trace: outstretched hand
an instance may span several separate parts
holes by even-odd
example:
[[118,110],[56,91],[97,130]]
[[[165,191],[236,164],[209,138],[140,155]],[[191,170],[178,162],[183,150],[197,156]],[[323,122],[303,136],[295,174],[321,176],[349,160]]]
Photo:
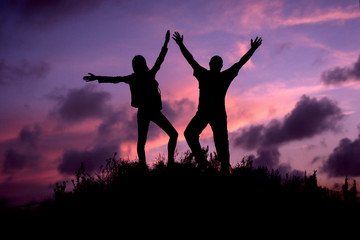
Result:
[[97,78],[94,74],[90,73],[89,74],[88,72],[89,76],[84,76],[83,79],[84,80],[87,82],[93,81],[97,79]]
[[178,45],[179,45],[183,43],[183,35],[180,35],[179,32],[175,32],[173,35],[172,40],[173,38]]
[[167,42],[168,43],[170,39],[170,31],[169,29],[166,33],[165,38],[165,42]]
[[262,38],[260,37],[259,39],[258,35],[255,39],[255,40],[254,42],[252,38],[251,41],[251,48],[257,49],[262,43]]

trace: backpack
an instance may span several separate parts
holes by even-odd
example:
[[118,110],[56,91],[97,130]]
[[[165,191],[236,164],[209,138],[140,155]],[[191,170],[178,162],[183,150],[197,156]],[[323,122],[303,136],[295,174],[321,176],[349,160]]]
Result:
[[145,107],[149,109],[155,109],[160,110],[162,109],[161,94],[160,90],[158,87],[158,83],[155,79],[145,75],[146,76],[137,76],[130,82],[131,100],[131,106],[137,108],[141,107]]

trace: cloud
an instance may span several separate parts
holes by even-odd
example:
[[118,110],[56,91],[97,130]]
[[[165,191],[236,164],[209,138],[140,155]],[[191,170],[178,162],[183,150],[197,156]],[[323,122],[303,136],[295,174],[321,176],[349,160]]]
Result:
[[97,9],[103,1],[99,0],[76,1],[68,0],[39,0],[35,1],[29,0],[13,0],[15,1],[6,2],[1,4],[1,7],[7,9],[11,12],[17,12],[17,16],[19,24],[23,25],[42,26],[49,26],[65,20],[73,16],[79,15],[87,12],[93,9]]
[[[138,135],[137,130],[137,114],[129,105],[122,105],[116,108],[106,102],[112,97],[109,93],[100,91],[92,87],[86,87],[78,89],[71,89],[65,94],[59,94],[53,93],[49,96],[57,101],[57,106],[52,110],[51,114],[56,116],[62,122],[73,124],[80,124],[85,120],[97,118],[101,121],[96,130],[96,137],[92,146],[82,149],[71,148],[62,153],[58,167],[59,173],[72,174],[80,167],[81,162],[84,162],[87,171],[93,171],[103,164],[105,159],[112,155],[116,151],[118,153],[123,145],[136,143]],[[195,108],[195,104],[186,98],[176,101],[163,101],[163,113],[173,125],[175,122],[182,123],[189,110]],[[162,131],[159,127],[154,124],[150,124],[147,141],[149,142],[157,139]]]
[[56,93],[49,94],[51,98],[57,102],[57,106],[50,112],[50,116],[51,116],[65,123],[73,124],[82,122],[86,120],[93,119],[100,119],[109,112],[109,107],[106,102],[111,99],[111,95],[107,92],[103,91],[97,91],[93,85],[86,85],[85,87],[81,88],[72,89],[67,92],[66,95],[56,95]]
[[192,111],[192,110],[196,108],[196,103],[192,101],[187,98],[182,98],[182,99],[174,101],[166,101],[166,100],[162,102],[163,107],[162,111],[164,115],[168,118],[170,122],[175,122],[180,121],[186,116],[187,118],[188,113]]
[[[80,167],[81,163],[83,163],[87,172],[92,172],[98,169],[101,165],[105,164],[105,160],[113,155],[114,152],[119,153],[121,145],[127,143],[135,143],[137,140],[137,114],[130,110],[130,106],[122,107],[116,110],[109,106],[107,110],[104,114],[95,115],[102,120],[101,122],[95,130],[96,132],[96,137],[92,146],[86,148],[81,150],[77,149],[75,146],[69,150],[63,151],[58,167],[58,171],[63,174],[73,175]],[[157,135],[156,132],[149,135],[148,140],[154,139]],[[120,156],[122,155],[120,151]]]
[[302,16],[295,16],[295,13],[292,17],[282,19],[277,21],[277,25],[284,26],[292,26],[304,24],[312,24],[325,22],[332,21],[342,21],[360,18],[360,14],[358,10],[353,8],[352,5],[348,7],[339,7],[323,9],[319,8],[312,11],[308,11],[307,13]]
[[279,55],[290,49],[294,46],[294,43],[290,42],[281,42],[283,43],[276,44],[275,47],[274,51],[276,55]]
[[274,119],[266,125],[264,124],[252,125],[248,128],[244,128],[239,132],[234,135],[233,142],[234,146],[249,150],[253,150],[257,149],[258,156],[256,160],[259,163],[271,166],[278,162],[280,155],[277,149],[279,146],[295,140],[301,140],[306,138],[310,138],[314,136],[329,130],[335,131],[339,128],[338,123],[344,116],[342,110],[338,107],[336,103],[325,97],[319,100],[303,95],[291,112],[285,116],[283,120]]
[[48,97],[56,101],[56,106],[50,112],[50,116],[58,120],[62,124],[79,125],[88,120],[96,119],[101,121],[95,130],[97,136],[91,146],[81,150],[78,149],[74,146],[68,150],[63,151],[58,168],[59,172],[65,174],[74,174],[76,170],[80,168],[80,164],[84,163],[86,170],[90,172],[97,169],[110,156],[115,152],[118,152],[122,142],[127,141],[136,141],[137,137],[137,128],[136,115],[130,110],[130,106],[122,106],[116,109],[108,103],[111,98],[111,94],[107,92],[98,90],[94,85],[86,85],[86,87],[70,89],[64,94],[58,94],[55,90]]
[[360,176],[360,134],[357,139],[353,140],[346,138],[341,139],[337,147],[335,147],[333,151],[324,163],[320,171],[327,173],[329,178],[330,177],[356,176]]
[[280,159],[280,153],[277,147],[274,147],[270,148],[259,148],[257,151],[257,157],[254,156],[253,158],[253,162],[255,167],[260,166],[266,166],[269,168],[275,168],[279,165]]
[[360,18],[360,13],[357,8],[352,5],[345,4],[333,6],[327,2],[325,6],[322,2],[313,2],[310,4],[294,4],[288,1],[279,0],[269,1],[261,0],[263,1],[212,1],[208,4],[212,7],[206,8],[207,10],[203,15],[207,16],[207,20],[210,24],[205,26],[194,23],[193,26],[197,26],[196,33],[206,33],[215,31],[240,32],[247,34],[251,34],[255,31],[267,29],[274,29],[286,27],[292,27],[300,25],[308,25],[326,23],[330,22],[339,23]]
[[235,138],[235,145],[250,150],[254,149],[260,146],[267,146],[280,145],[291,141],[309,138],[328,130],[332,130],[334,131],[338,129],[338,122],[342,119],[344,115],[336,103],[325,97],[319,100],[303,95],[294,108],[290,113],[286,115],[282,121],[274,119],[267,125],[253,125],[247,128],[242,129],[240,135]]
[[250,155],[249,158],[252,162],[254,167],[261,167],[265,166],[269,169],[275,169],[279,171],[281,175],[289,174],[295,176],[303,176],[303,172],[296,170],[292,170],[290,165],[285,163],[280,163],[280,160],[281,154],[278,148],[278,146],[273,146],[271,147],[261,147],[256,151],[257,155],[258,156],[252,155]]
[[97,141],[110,140],[108,139],[119,141],[135,141],[137,138],[137,117],[136,112],[132,111],[131,106],[126,105],[122,105],[116,108],[109,104],[112,97],[111,94],[105,91],[100,91],[93,85],[87,85],[83,87],[71,89],[64,93],[58,93],[58,91],[54,91],[47,96],[57,103],[49,113],[50,117],[59,121],[59,124],[66,124],[74,126],[89,120],[100,120],[100,123],[96,129],[98,138]]
[[[234,51],[235,53],[232,58],[228,59],[231,61],[229,62],[235,62],[239,61],[241,56],[245,54],[249,50],[251,42],[249,41],[242,42],[240,41],[235,42],[235,48],[236,50]],[[252,62],[251,58],[250,58],[243,67],[245,69],[254,69],[255,67],[253,63]],[[255,39],[255,38],[256,37],[252,38]]]
[[296,105],[292,112],[285,117],[282,128],[283,135],[282,141],[286,142],[294,140],[300,140],[306,138],[312,137],[318,134],[328,130],[336,131],[338,128],[337,124],[344,116],[341,109],[337,105],[335,102],[325,97],[319,100],[303,95],[300,100]]
[[113,156],[114,152],[118,152],[119,145],[115,144],[99,144],[88,150],[79,151],[77,150],[71,150],[65,151],[62,155],[61,159],[61,163],[57,166],[60,173],[72,175],[79,169],[83,162],[86,171],[90,173],[99,168],[100,166],[105,164],[105,160],[112,156]]
[[18,138],[20,141],[20,142],[28,144],[32,146],[35,146],[41,133],[41,129],[39,125],[34,125],[33,130],[28,126],[23,127],[23,128],[20,132]]
[[[118,109],[110,109],[104,117],[102,122],[97,129],[98,133],[99,141],[102,139],[111,139],[117,142],[136,142],[138,137],[137,130],[137,116],[136,112],[130,110],[130,106],[123,106]],[[169,121],[174,125],[182,126],[188,123],[185,119],[192,117],[193,116],[188,116],[189,111],[195,108],[195,103],[186,98],[180,100],[172,101],[163,100],[162,103],[163,107],[162,112]],[[151,123],[149,129],[147,140],[149,141],[154,140],[162,133],[162,129],[155,124]]]
[[137,140],[137,114],[130,111],[129,107],[123,107],[118,110],[111,109],[107,114],[103,116],[103,120],[101,124],[97,127],[98,135],[98,141],[102,141],[106,139],[119,142],[122,141],[133,141],[133,142]]
[[41,129],[39,125],[34,125],[32,130],[29,126],[23,127],[19,133],[17,138],[9,144],[8,148],[4,152],[4,157],[2,162],[2,166],[3,172],[8,173],[16,171],[32,165],[36,163],[41,157],[37,147],[38,146],[39,138],[41,134]]
[[50,68],[48,63],[42,62],[34,62],[27,60],[23,60],[19,63],[14,65],[6,63],[5,59],[0,59],[0,85],[11,84],[17,82],[31,79],[32,80],[39,80],[44,78],[49,71]]
[[257,148],[261,143],[262,142],[264,133],[265,127],[264,125],[251,125],[250,127],[242,129],[241,133],[234,140],[234,145],[237,146],[241,147],[248,150],[253,150]]
[[321,78],[322,82],[326,84],[327,85],[339,85],[347,82],[354,81],[360,81],[360,54],[356,62],[350,67],[337,67],[333,69],[323,72]]
[[7,173],[17,171],[15,170],[20,170],[27,166],[31,163],[35,162],[39,156],[30,152],[23,153],[18,150],[19,149],[10,148],[5,151],[3,165],[3,172]]

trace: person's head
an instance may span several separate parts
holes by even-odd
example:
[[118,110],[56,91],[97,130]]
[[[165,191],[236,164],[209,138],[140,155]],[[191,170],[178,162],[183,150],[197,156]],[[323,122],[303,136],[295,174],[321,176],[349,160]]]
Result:
[[220,71],[223,66],[223,61],[221,57],[219,56],[213,56],[210,61],[209,64],[210,70],[213,71],[220,72]]
[[132,63],[133,70],[135,73],[139,73],[148,71],[149,69],[146,63],[146,61],[144,57],[140,55],[137,55],[133,58]]

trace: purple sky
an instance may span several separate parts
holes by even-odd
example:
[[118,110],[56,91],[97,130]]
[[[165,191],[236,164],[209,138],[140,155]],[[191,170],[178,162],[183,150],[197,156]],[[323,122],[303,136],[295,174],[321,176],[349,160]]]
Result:
[[[186,1],[156,1],[88,0],[80,1],[62,0],[14,1],[4,0],[0,5],[0,200],[20,203],[43,199],[50,196],[56,181],[70,179],[82,160],[89,169],[95,169],[116,151],[125,159],[136,159],[136,110],[130,106],[130,91],[126,84],[101,84],[84,82],[81,77],[89,72],[100,75],[128,75],[132,73],[131,60],[137,54],[143,55],[151,67],[159,53],[167,30],[184,33],[184,42],[197,61],[206,68],[212,55],[220,55],[224,61],[224,69],[229,67],[250,48],[250,39],[261,35],[263,44],[241,71],[230,87],[226,100],[230,144],[231,164],[235,165],[243,156],[253,155],[256,164],[282,169],[283,172],[318,170],[319,184],[331,187],[337,182],[343,182],[345,174],[355,179],[360,176],[360,92],[360,9],[358,0],[250,1],[229,0],[223,1],[196,0]],[[196,111],[198,96],[198,84],[175,42],[170,40],[168,53],[157,77],[162,93],[164,112],[180,133],[177,150],[180,154],[188,149],[182,133]],[[155,126],[151,126],[146,147],[147,160],[150,165],[159,154],[166,154],[167,135]],[[209,126],[201,136],[201,143],[215,150]]]

